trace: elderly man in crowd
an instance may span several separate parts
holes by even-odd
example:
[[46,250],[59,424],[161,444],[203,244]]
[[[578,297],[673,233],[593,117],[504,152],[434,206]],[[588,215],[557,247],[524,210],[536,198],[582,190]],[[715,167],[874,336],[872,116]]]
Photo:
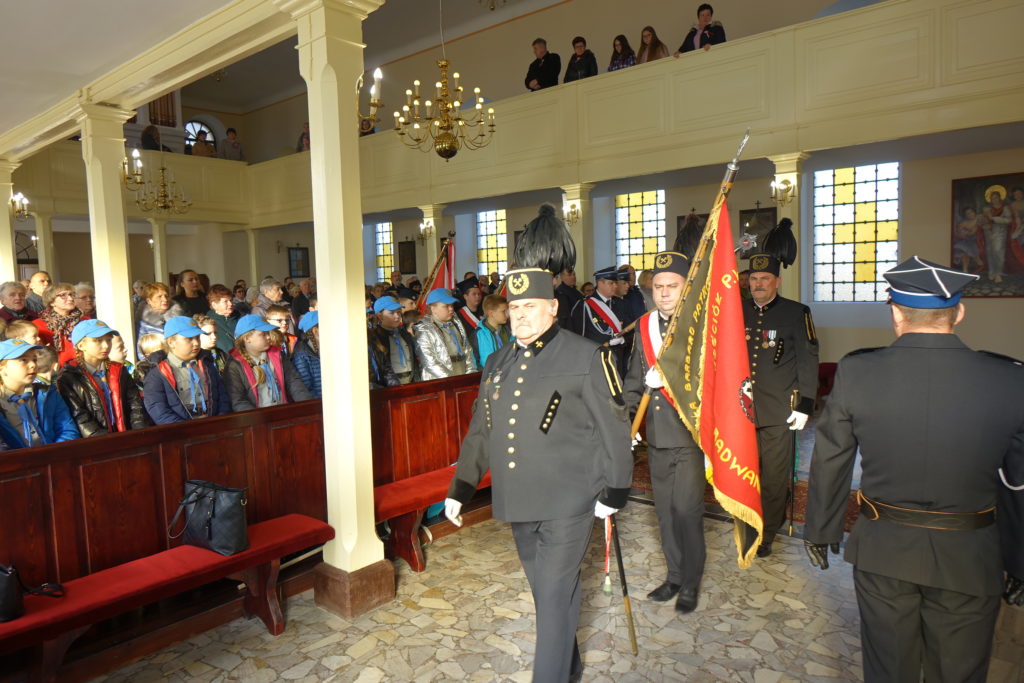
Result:
[[27,290],[21,283],[12,281],[0,284],[0,318],[9,323],[15,320],[34,320],[39,316],[27,306]]
[[82,313],[83,319],[96,318],[96,300],[94,287],[86,282],[79,282],[75,287],[75,296],[74,298],[75,304]]
[[[268,309],[274,305],[281,305],[284,300],[284,288],[282,283],[272,277],[267,277],[262,280],[259,286],[259,292],[256,298],[256,303],[252,309],[252,313],[258,315],[263,318],[266,318]],[[289,332],[294,333],[290,326]]]
[[454,306],[458,301],[445,290],[440,288],[430,291],[426,300],[429,310],[428,314],[415,325],[416,347],[422,369],[422,376],[424,380],[449,377],[472,373],[478,371],[469,337],[465,329],[455,317]]
[[293,299],[291,305],[291,310],[293,317],[297,320],[302,318],[310,309],[310,300],[315,297],[316,286],[315,285],[315,278],[310,277],[299,281],[299,292]]
[[46,289],[50,286],[52,279],[49,273],[45,271],[37,271],[31,277],[29,283],[29,291],[26,300],[27,306],[37,314],[42,312],[45,308],[42,297]]

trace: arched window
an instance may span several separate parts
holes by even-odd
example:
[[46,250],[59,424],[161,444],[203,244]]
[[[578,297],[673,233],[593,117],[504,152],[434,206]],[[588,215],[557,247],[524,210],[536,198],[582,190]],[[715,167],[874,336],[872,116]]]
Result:
[[216,140],[215,135],[212,129],[204,123],[198,120],[190,120],[185,125],[186,136],[185,140],[185,144],[190,147],[196,142],[198,133],[202,131],[206,133],[206,141],[216,147]]

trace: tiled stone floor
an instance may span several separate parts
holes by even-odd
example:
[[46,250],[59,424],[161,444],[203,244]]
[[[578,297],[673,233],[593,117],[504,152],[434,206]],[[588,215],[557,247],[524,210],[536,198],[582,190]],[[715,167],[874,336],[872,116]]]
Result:
[[[529,681],[534,642],[532,599],[517,558],[508,525],[492,520],[436,541],[428,549],[428,571],[415,575],[400,561],[397,600],[350,622],[317,609],[309,592],[288,601],[286,633],[276,639],[268,635],[259,620],[239,620],[193,638],[97,679],[108,683],[164,681],[268,683],[272,681]],[[707,569],[697,612],[678,616],[672,605],[651,603],[643,597],[664,577],[654,508],[633,502],[620,515],[620,530],[640,652],[631,655],[622,601],[613,567],[613,596],[603,594],[603,538],[597,525],[584,575],[584,602],[578,635],[585,665],[584,680],[621,683],[637,681],[737,681],[750,682],[861,680],[859,629],[850,566],[840,561],[826,572],[809,567],[798,538],[779,538],[772,557],[743,572],[736,567],[731,524],[705,519],[708,550]],[[989,680],[1014,681],[1016,677],[1000,677]]]

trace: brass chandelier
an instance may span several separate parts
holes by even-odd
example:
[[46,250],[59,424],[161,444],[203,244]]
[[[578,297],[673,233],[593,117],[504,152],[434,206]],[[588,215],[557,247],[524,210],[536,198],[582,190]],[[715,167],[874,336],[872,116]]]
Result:
[[186,196],[184,192],[162,164],[159,169],[159,179],[156,183],[144,177],[141,156],[138,149],[133,149],[131,165],[125,157],[122,168],[122,182],[128,190],[135,193],[136,204],[141,211],[180,215],[188,212],[193,202]]
[[[461,148],[479,149],[490,143],[495,129],[495,114],[493,108],[484,109],[484,101],[479,87],[474,88],[472,106],[465,109],[464,89],[459,83],[459,72],[453,73],[450,87],[448,74],[449,64],[444,51],[443,21],[441,23],[441,37],[442,59],[437,60],[441,78],[435,83],[435,98],[423,100],[420,94],[420,80],[414,80],[413,89],[406,89],[406,103],[400,112],[394,112],[395,129],[399,137],[408,147],[427,152],[432,149],[446,161],[455,156]],[[441,9],[439,0],[439,21],[441,16]]]

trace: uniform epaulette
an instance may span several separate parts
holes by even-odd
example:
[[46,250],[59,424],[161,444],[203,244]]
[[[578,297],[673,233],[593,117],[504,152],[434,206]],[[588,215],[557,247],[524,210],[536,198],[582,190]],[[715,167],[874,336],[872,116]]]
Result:
[[1024,366],[1024,361],[1002,354],[985,350],[981,350],[978,352],[986,355],[1000,360],[1007,361],[1015,365],[1020,366]]
[[612,356],[611,351],[608,347],[604,347],[599,350],[606,381],[612,398],[616,405],[624,405],[622,384],[617,371],[615,359]]
[[889,347],[869,347],[858,349],[850,352],[845,356],[848,357],[868,353],[888,348]]

